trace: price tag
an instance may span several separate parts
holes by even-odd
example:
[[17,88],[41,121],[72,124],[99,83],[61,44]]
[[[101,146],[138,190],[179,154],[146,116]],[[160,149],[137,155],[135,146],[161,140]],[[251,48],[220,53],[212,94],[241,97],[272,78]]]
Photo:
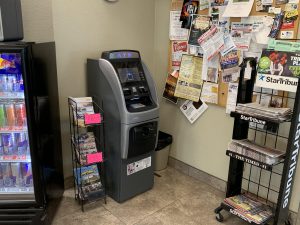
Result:
[[101,123],[102,120],[101,117],[100,113],[95,113],[97,114],[86,114],[84,115],[84,119],[85,125],[97,124]]
[[98,153],[88,154],[87,155],[87,163],[90,164],[100,162],[104,161],[103,160],[102,152],[96,152]]

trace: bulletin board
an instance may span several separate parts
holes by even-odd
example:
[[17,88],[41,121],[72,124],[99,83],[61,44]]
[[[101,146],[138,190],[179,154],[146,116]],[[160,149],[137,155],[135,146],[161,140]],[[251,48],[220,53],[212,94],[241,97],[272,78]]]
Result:
[[[218,86],[218,101],[217,105],[221,106],[222,107],[226,107],[227,102],[228,90],[228,83],[223,83],[219,73]],[[288,39],[282,39],[280,40],[293,41],[297,38],[299,22],[300,12],[300,7],[298,2],[298,14],[299,14],[297,18],[294,22],[294,27],[290,29],[285,29],[285,31],[292,31],[293,33],[293,37]],[[249,16],[264,16],[266,15],[274,17],[275,16],[274,14],[270,14],[267,12],[257,12],[256,9],[256,0],[254,0],[254,2]],[[172,0],[171,5],[170,11],[181,11],[183,3],[183,0]],[[172,41],[170,41],[169,46],[169,73],[171,73],[172,67]],[[208,15],[209,13],[209,9],[205,9],[203,10],[199,10],[198,13],[200,15]],[[275,5],[275,0],[274,0],[272,6],[279,8],[279,6],[283,12],[286,4],[279,5]],[[241,22],[241,18],[230,18],[230,22]],[[279,93],[279,95],[285,95],[285,93]],[[277,40],[281,38],[276,38]]]

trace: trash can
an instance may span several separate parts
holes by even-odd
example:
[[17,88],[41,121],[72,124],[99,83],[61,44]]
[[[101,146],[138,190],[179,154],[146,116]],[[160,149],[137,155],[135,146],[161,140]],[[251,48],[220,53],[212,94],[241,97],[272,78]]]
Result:
[[165,169],[167,166],[169,153],[170,147],[171,142],[172,144],[172,135],[159,131],[157,148],[155,149],[154,160],[154,170],[157,171]]

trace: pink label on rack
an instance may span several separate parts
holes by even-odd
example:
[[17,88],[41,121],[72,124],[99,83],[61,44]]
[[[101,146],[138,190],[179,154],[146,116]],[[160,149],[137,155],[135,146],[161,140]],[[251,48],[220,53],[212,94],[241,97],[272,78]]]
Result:
[[101,123],[101,117],[100,113],[95,113],[97,114],[85,114],[84,117],[85,125],[97,124]]
[[104,161],[103,160],[102,152],[96,152],[98,153],[88,154],[87,155],[87,163],[90,164],[100,162]]

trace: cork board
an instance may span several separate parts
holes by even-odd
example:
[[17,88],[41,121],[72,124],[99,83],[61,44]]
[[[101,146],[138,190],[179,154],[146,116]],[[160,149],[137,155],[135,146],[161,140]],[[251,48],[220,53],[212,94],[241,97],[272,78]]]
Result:
[[[228,84],[224,83],[222,83],[222,80],[219,73],[219,82],[218,105],[222,107],[226,107],[227,101],[228,88]],[[173,11],[180,11],[182,7],[183,1],[184,0],[172,0],[170,10]],[[297,38],[299,22],[300,12],[300,7],[298,3],[298,12],[299,14],[297,20],[295,20],[294,28],[290,29],[285,29],[285,31],[293,31],[294,35],[293,39]],[[250,16],[262,16],[267,15],[274,16],[274,14],[269,14],[265,12],[258,12],[256,11],[255,0],[254,1],[250,14]],[[172,64],[172,41],[170,41],[169,44],[169,64],[168,69],[169,67],[169,72],[171,72]],[[281,5],[277,5],[275,4],[275,0],[273,0],[273,6],[278,8],[279,6],[284,12],[285,4]],[[204,9],[206,10],[200,10],[198,14],[203,15],[208,15],[208,9]],[[239,18],[232,18],[231,17],[230,22],[239,22],[242,20]],[[279,92],[280,94],[285,95],[285,93],[283,92]],[[284,40],[290,40],[288,39],[281,39]],[[284,105],[286,105],[285,102]]]

